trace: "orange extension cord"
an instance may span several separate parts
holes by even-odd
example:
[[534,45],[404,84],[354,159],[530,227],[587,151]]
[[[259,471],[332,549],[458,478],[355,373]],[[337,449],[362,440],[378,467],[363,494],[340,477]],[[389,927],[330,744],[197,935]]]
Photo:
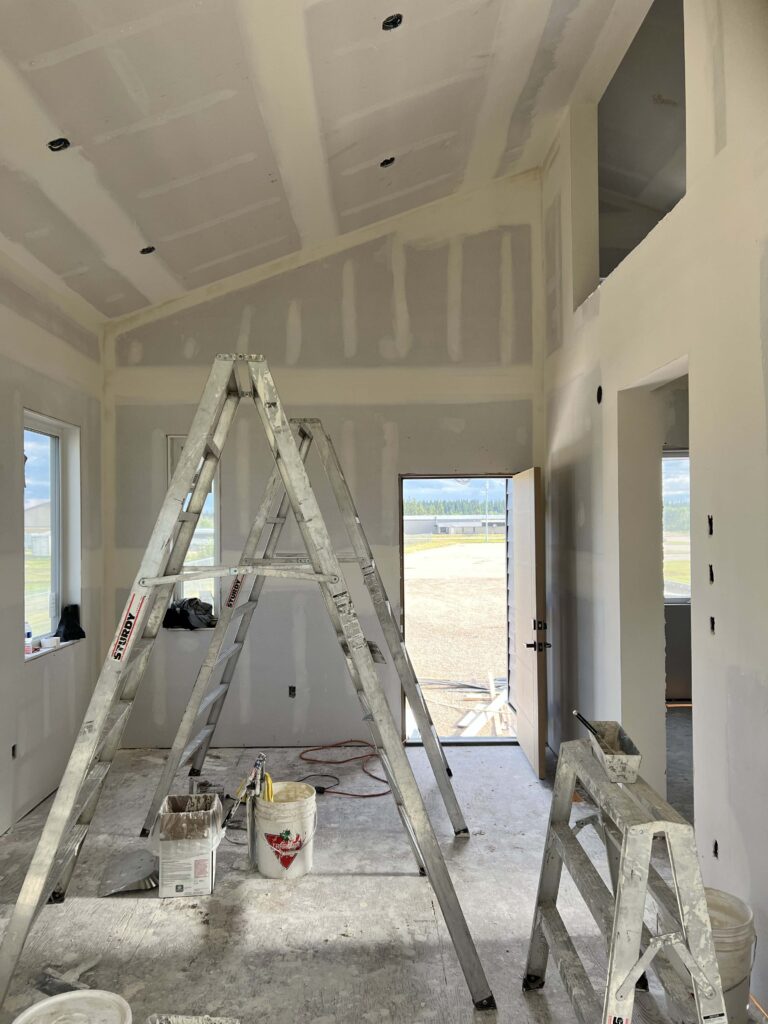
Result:
[[[351,739],[330,744],[307,748],[299,754],[300,759],[308,763],[328,766],[360,762],[360,767],[365,774],[377,781],[387,784],[387,779],[377,775],[368,768],[369,762],[378,758],[377,750],[371,742]],[[307,756],[320,751],[330,750],[343,747],[365,747],[368,752],[340,759],[318,758]],[[355,798],[375,798],[388,795],[391,791],[389,787],[382,791],[370,793],[356,793],[342,790],[337,787],[341,784],[339,780],[335,785],[323,788],[326,794]],[[328,777],[339,779],[334,774]],[[323,777],[320,773],[316,777]],[[314,777],[310,775],[304,778]]]

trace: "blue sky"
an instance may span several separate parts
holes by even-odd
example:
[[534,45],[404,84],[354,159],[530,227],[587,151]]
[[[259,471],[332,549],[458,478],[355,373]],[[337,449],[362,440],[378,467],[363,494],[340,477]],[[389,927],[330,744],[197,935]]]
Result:
[[665,500],[677,504],[684,504],[688,502],[690,493],[690,463],[687,457],[683,458],[667,457],[662,460],[663,471],[662,469],[663,492]]
[[25,478],[26,486],[24,494],[25,507],[32,503],[50,498],[50,450],[51,442],[48,437],[28,431],[24,431],[24,452],[27,458],[25,469]]
[[[407,479],[403,481],[403,495],[405,499],[420,500],[459,500],[464,499],[485,500],[485,478],[468,479]],[[501,478],[489,478],[489,499],[502,500],[505,494],[505,480]]]

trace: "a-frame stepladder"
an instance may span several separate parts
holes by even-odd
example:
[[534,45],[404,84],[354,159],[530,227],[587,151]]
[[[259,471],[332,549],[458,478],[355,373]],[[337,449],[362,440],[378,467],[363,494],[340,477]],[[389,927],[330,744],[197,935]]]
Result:
[[[288,509],[292,510],[307,551],[306,560],[280,563],[274,557],[280,530],[268,530],[267,548],[258,559],[255,547],[241,565],[226,571],[236,577],[227,602],[228,626],[236,614],[240,621],[235,640],[223,650],[223,632],[218,633],[219,650],[206,658],[224,667],[241,648],[240,627],[247,626],[259,597],[261,584],[242,601],[242,579],[253,574],[257,583],[270,576],[304,579],[318,583],[415,855],[438,899],[476,1008],[493,1009],[495,1003],[375,667],[371,647],[364,635],[303,462],[313,437],[310,421],[300,428],[299,442],[281,404],[265,359],[259,355],[223,354],[216,358],[126,605],[0,947],[0,1000],[4,1000],[34,918],[53,892],[65,893],[96,807],[104,781],[120,743],[142,677],[217,468],[239,401],[252,396],[277,466],[247,543],[267,527],[281,527]],[[179,764],[203,753],[210,742],[231,675],[195,704],[191,699],[178,738],[207,710],[216,716],[180,755]],[[360,525],[342,476],[334,485],[335,456],[324,432],[316,430],[323,460],[349,530],[352,518]],[[450,784],[442,749],[437,760],[432,743],[426,748],[457,833],[467,831]],[[388,604],[377,572],[366,580],[390,648],[397,626],[391,613],[384,617],[379,610]],[[398,635],[397,669],[418,720],[420,691]],[[373,560],[361,529],[349,533],[362,567]],[[277,516],[268,515],[273,500],[280,500]],[[435,730],[423,730],[425,744]],[[412,694],[404,676],[414,680]],[[401,656],[410,670],[402,672]]]
[[[571,999],[577,1024],[629,1024],[633,1017],[636,987],[650,967],[667,995],[669,1019],[676,1024],[728,1024],[693,828],[639,776],[630,781],[613,781],[591,750],[590,742],[581,740],[561,744],[523,988],[525,992],[543,988],[550,953]],[[564,865],[605,939],[609,958],[605,992],[599,998],[556,905]],[[612,893],[576,836],[587,824],[594,826],[605,843],[613,889]],[[577,783],[585,791],[597,812],[569,824]],[[663,838],[669,858],[669,881],[651,863],[654,838]],[[649,893],[655,903],[661,932],[654,936],[645,923],[646,898]]]

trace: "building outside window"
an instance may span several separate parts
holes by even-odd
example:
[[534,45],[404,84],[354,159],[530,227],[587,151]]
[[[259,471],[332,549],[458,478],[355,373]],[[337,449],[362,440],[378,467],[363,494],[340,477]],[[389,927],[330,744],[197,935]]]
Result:
[[[219,550],[219,510],[218,506],[219,488],[218,471],[204,505],[187,553],[183,568],[187,570],[198,570],[206,566],[216,564]],[[218,581],[214,578],[192,580],[177,584],[174,600],[194,597],[212,605],[215,612],[218,607]],[[168,435],[168,479],[169,483],[176,468],[186,440],[186,435]]]
[[28,413],[25,417],[24,442],[25,467],[24,526],[25,618],[34,639],[49,634],[57,628],[61,607],[61,469],[60,453],[61,435],[56,432],[54,423]]
[[691,548],[690,533],[691,523],[690,500],[690,458],[688,452],[671,451],[664,454],[662,461],[663,541],[664,563],[664,599],[669,603],[691,601]]

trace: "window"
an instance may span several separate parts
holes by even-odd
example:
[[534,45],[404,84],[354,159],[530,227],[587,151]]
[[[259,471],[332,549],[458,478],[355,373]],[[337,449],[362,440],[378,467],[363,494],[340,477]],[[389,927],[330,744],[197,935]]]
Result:
[[[184,570],[198,570],[202,567],[216,564],[219,551],[219,517],[218,502],[219,482],[218,471],[204,505],[184,562]],[[195,579],[178,584],[175,595],[176,600],[195,597],[212,605],[216,612],[218,601],[218,590],[216,578]],[[186,435],[168,435],[168,479],[169,483],[176,468],[186,440]]]
[[79,604],[80,570],[79,428],[25,410],[23,440],[25,485],[24,496],[24,614],[34,640],[52,633],[57,627],[62,608],[66,604]]
[[690,460],[688,452],[665,452],[662,461],[663,543],[663,553],[664,597],[667,602],[689,602],[691,597],[690,517]]
[[57,627],[60,609],[60,484],[59,436],[39,429],[24,428],[25,476],[24,519],[25,619],[32,631],[33,639],[49,634]]

